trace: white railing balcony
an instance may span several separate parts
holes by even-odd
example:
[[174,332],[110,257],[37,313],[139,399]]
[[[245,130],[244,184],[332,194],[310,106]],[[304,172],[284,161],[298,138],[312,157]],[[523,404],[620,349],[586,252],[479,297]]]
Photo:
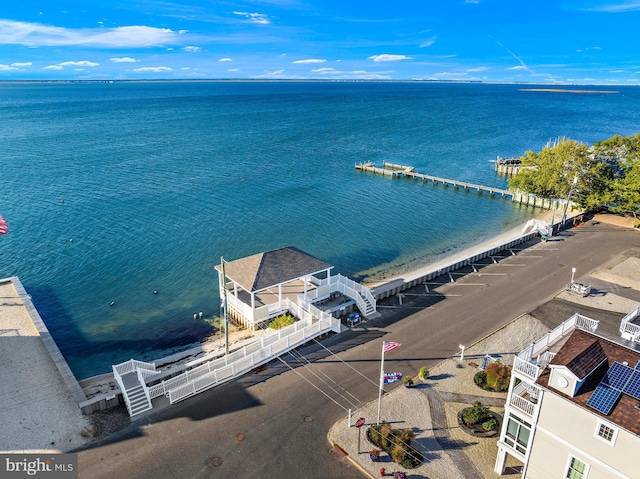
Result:
[[523,381],[521,383],[514,387],[510,394],[508,402],[511,406],[526,414],[531,417],[533,417],[537,406],[538,398],[540,397],[541,391],[538,387]]
[[526,360],[516,356],[514,360],[513,370],[518,372],[535,381],[539,376],[543,369],[538,364],[533,362],[530,360]]
[[570,333],[577,328],[592,332],[596,331],[600,322],[576,313],[572,316],[539,340],[535,342],[518,354],[518,358],[528,361],[532,358],[540,355],[550,348],[556,342]]
[[620,333],[624,339],[631,340],[636,342],[640,342],[640,325],[633,322],[640,317],[640,307],[636,307],[632,311],[622,318],[620,325]]

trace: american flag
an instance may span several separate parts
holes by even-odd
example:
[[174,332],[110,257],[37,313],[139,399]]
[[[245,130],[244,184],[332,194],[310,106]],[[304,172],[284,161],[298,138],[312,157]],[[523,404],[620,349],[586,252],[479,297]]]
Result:
[[9,231],[7,223],[5,219],[1,216],[0,217],[0,234],[7,234]]
[[402,345],[400,343],[392,341],[385,341],[387,342],[383,342],[383,352],[388,352],[393,350]]

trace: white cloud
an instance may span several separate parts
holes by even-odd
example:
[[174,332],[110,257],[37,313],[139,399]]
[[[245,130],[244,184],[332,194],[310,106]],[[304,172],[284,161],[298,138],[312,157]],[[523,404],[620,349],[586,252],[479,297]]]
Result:
[[226,57],[224,58],[222,58],[217,61],[221,62],[229,62],[234,61],[230,58]]
[[291,62],[294,64],[308,64],[323,63],[327,61],[324,59],[303,59],[305,60],[299,60]]
[[232,68],[234,69],[229,69],[226,71],[231,72],[237,72],[240,70],[236,68]]
[[172,71],[172,67],[163,66],[159,66],[161,67],[142,67],[135,69],[131,70],[134,72],[167,72]]
[[187,46],[183,47],[183,50],[189,52],[197,52],[201,51],[201,48],[197,46]]
[[115,58],[110,58],[110,61],[116,63],[134,63],[140,61],[130,57],[113,57]]
[[0,64],[0,71],[7,71],[16,70],[19,68],[16,68],[16,67],[4,64]]
[[329,67],[326,67],[322,68],[312,69],[311,71],[315,73],[327,74],[328,73],[343,73],[339,71],[338,71],[333,68]]
[[64,67],[71,66],[75,66],[84,67],[91,66],[89,67],[99,66],[99,63],[88,61],[84,60],[86,61],[70,61],[59,63],[58,66]]
[[593,46],[595,47],[590,47],[582,49],[577,49],[576,52],[583,53],[581,52],[594,51],[598,51],[602,50],[602,47],[598,46]]
[[436,40],[435,36],[434,38],[429,39],[424,42],[420,45],[420,48],[423,48],[428,47],[434,44]]
[[32,63],[30,62],[15,62],[10,65],[13,67],[14,67],[18,68],[32,66]]
[[395,61],[408,60],[413,58],[405,55],[383,54],[378,55],[374,55],[367,58],[376,62],[391,62]]
[[467,70],[467,72],[479,72],[486,71],[488,68],[484,66],[479,67],[473,68]]
[[519,66],[515,66],[507,68],[505,69],[507,70],[527,70],[528,72],[528,68],[524,65],[517,65]]
[[45,70],[63,70],[63,67],[58,65],[50,65],[43,68]]
[[235,11],[234,10],[233,14],[245,17],[248,21],[252,23],[263,24],[269,24],[270,20],[266,14]]
[[256,76],[255,78],[282,78],[285,70],[284,69],[280,69],[278,70],[270,71],[266,71],[261,75]]
[[107,29],[103,28],[92,28],[74,29],[44,25],[37,23],[18,22],[9,20],[0,20],[0,44],[16,44],[34,47],[43,46],[70,46],[79,45],[99,47],[150,47],[176,43],[177,33],[171,30],[144,26],[126,26]]
[[468,4],[479,4],[480,2],[480,0],[465,0],[465,3]]

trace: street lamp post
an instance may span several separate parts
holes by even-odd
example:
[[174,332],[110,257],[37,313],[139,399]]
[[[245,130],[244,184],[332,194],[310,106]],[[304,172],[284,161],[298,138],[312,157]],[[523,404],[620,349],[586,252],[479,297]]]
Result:
[[572,270],[571,283],[575,282],[574,281],[574,277],[576,270],[575,266],[574,268],[573,266]]

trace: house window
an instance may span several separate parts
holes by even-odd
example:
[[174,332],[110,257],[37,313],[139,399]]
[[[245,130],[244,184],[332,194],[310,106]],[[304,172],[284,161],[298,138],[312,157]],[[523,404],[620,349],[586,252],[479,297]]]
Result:
[[571,457],[570,460],[566,476],[565,475],[566,479],[585,479],[587,476],[588,466],[584,463],[574,457]]
[[530,431],[531,425],[514,415],[510,415],[507,425],[506,435],[503,441],[522,454],[526,453],[530,435]]
[[615,439],[617,434],[617,430],[603,423],[599,423],[596,432],[596,436],[600,439],[607,442],[612,445],[615,443]]

